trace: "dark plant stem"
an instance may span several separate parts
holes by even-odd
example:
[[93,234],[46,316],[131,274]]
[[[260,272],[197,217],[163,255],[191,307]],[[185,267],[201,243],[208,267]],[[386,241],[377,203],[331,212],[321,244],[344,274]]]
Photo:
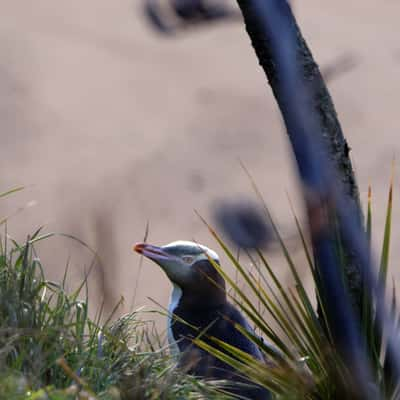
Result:
[[[348,180],[342,165],[334,156],[336,151],[326,136],[326,118],[320,115],[324,107],[316,107],[316,88],[324,86],[322,81],[319,86],[311,80],[305,80],[304,63],[300,61],[303,54],[299,50],[304,42],[299,39],[299,31],[288,3],[284,0],[239,0],[252,41],[262,65],[268,65],[272,73],[274,91],[280,107],[295,158],[302,185],[304,199],[308,215],[309,226],[322,293],[324,293],[323,303],[334,346],[342,358],[349,371],[345,379],[344,385],[340,385],[351,399],[375,399],[379,398],[367,356],[365,342],[362,338],[359,323],[360,309],[357,315],[351,307],[349,294],[343,282],[341,275],[340,249],[354,260],[354,265],[362,267],[363,277],[370,293],[375,296],[380,330],[386,329],[392,334],[393,327],[384,306],[384,295],[373,270],[366,236],[361,223],[361,213],[354,179]],[[400,371],[399,357],[394,345],[397,339],[395,335],[390,335],[389,340],[388,351],[392,353],[397,377]],[[345,143],[340,130],[340,140]],[[347,151],[341,155],[348,158]],[[337,233],[339,233],[340,242],[338,245]]]
[[[286,1],[282,0],[286,5],[285,10],[287,19],[290,23],[295,36],[295,48],[297,67],[301,76],[303,85],[307,87],[311,102],[311,107],[320,129],[310,133],[318,136],[318,140],[322,141],[326,147],[328,156],[338,171],[338,176],[343,185],[344,191],[357,210],[359,224],[362,225],[362,214],[359,197],[359,193],[349,154],[350,150],[341,128],[334,105],[317,65],[297,24],[294,16]],[[277,66],[276,54],[271,51],[271,36],[264,28],[251,0],[237,0],[243,14],[247,30],[259,61],[267,77],[284,119],[287,120],[287,110],[288,94],[284,93],[282,84],[285,77]],[[347,251],[344,255],[346,261],[344,271],[349,288],[351,300],[358,316],[361,316],[362,282],[361,270],[355,259],[354,255]],[[343,248],[340,235],[338,235],[335,246],[339,249]],[[297,96],[297,92],[293,89],[289,96]]]
[[397,325],[385,305],[385,290],[381,280],[376,276],[367,236],[360,222],[360,209],[358,201],[349,193],[349,183],[343,177],[343,172],[331,156],[332,149],[320,133],[323,129],[320,116],[315,114],[313,88],[304,78],[303,70],[298,67],[298,30],[287,2],[283,0],[239,0],[251,31],[257,33],[252,43],[269,49],[270,58],[274,63],[274,69],[279,72],[280,106],[296,161],[303,189],[303,194],[307,210],[312,242],[321,285],[324,290],[327,319],[333,338],[333,343],[349,369],[349,378],[352,383],[348,393],[352,399],[379,399],[378,388],[372,374],[366,353],[365,342],[361,336],[359,320],[350,305],[348,293],[341,279],[339,256],[335,246],[335,235],[338,230],[342,247],[346,253],[351,255],[355,263],[362,270],[364,286],[375,303],[377,324],[380,334],[386,333],[387,346],[386,357],[390,358],[391,369],[394,382],[400,382],[400,353],[398,345],[400,339]]

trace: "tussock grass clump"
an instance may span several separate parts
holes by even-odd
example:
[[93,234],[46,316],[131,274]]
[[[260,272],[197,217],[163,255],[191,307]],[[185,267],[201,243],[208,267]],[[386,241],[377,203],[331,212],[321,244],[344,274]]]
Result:
[[35,251],[34,244],[40,240],[50,240],[51,234],[41,235],[39,229],[22,245],[7,236],[6,231],[0,237],[0,399],[17,400],[52,399],[56,400],[77,399],[178,399],[222,398],[216,392],[215,387],[180,372],[176,367],[176,363],[160,345],[161,341],[155,332],[153,325],[139,320],[139,311],[133,312],[113,321],[113,314],[104,318],[101,309],[92,320],[88,313],[88,293],[86,281],[69,294],[66,289],[68,266],[60,283],[51,282],[46,279],[42,264]]
[[[314,286],[315,294],[307,292],[303,283],[304,273],[292,257],[276,224],[254,181],[249,174],[253,187],[260,201],[264,206],[266,223],[270,224],[284,256],[292,282],[289,286],[276,275],[276,268],[269,263],[268,256],[260,249],[247,249],[243,252],[247,257],[239,259],[218,233],[203,219],[211,234],[235,268],[240,281],[245,283],[244,289],[216,263],[209,259],[231,287],[230,298],[241,310],[265,340],[260,340],[259,336],[246,333],[239,325],[234,326],[259,346],[268,362],[261,363],[240,350],[211,336],[211,345],[200,338],[194,339],[197,345],[271,391],[274,399],[307,399],[311,400],[332,399],[365,399],[359,387],[354,385],[354,366],[345,363],[332,336],[332,329],[340,330],[342,325],[329,324],[329,302],[335,303],[337,298],[327,298],[320,280],[317,262],[309,247],[309,240],[293,210],[294,221]],[[392,354],[388,350],[388,334],[378,329],[378,310],[376,305],[378,301],[369,290],[365,289],[362,300],[362,310],[358,327],[363,339],[363,348],[368,358],[368,367],[371,371],[371,380],[364,382],[373,399],[399,399],[400,384],[394,377]],[[393,172],[388,195],[380,261],[378,272],[394,321],[399,321],[398,296],[395,285],[388,283],[393,201]],[[369,188],[365,226],[367,238],[372,238],[372,217],[371,188]],[[344,257],[338,266],[343,270]],[[314,294],[320,309],[315,307]],[[262,312],[256,307],[257,303],[261,305]],[[343,255],[343,249],[337,250]]]

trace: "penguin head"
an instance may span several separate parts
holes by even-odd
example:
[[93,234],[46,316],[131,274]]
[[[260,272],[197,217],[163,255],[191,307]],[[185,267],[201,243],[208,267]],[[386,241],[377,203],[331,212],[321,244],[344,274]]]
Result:
[[210,259],[219,264],[219,258],[216,252],[204,246],[194,242],[186,241],[176,241],[160,247],[145,243],[139,243],[134,246],[134,250],[158,264],[166,274],[172,283],[182,289],[183,293],[189,292],[193,295],[200,294],[212,297],[218,294],[217,297],[221,298],[221,294],[225,289],[225,281],[212,264]]

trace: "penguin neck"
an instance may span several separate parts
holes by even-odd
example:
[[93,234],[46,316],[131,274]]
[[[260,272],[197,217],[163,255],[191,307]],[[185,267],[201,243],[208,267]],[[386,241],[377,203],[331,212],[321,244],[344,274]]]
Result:
[[169,313],[171,314],[176,313],[177,309],[183,310],[184,309],[188,309],[200,311],[205,311],[219,308],[224,306],[227,301],[225,292],[221,290],[216,290],[202,295],[181,288],[177,285],[173,283],[173,290],[171,296],[169,307]]
[[173,289],[169,305],[169,313],[171,314],[175,313],[174,312],[178,306],[182,298],[183,294],[182,289],[178,286],[179,285],[173,284]]
[[170,345],[170,349],[171,353],[174,357],[177,357],[179,353],[179,348],[173,334],[172,328],[173,322],[174,324],[173,315],[179,304],[180,300],[182,296],[182,291],[179,286],[174,284],[172,293],[168,309],[169,312],[168,317],[167,327],[168,341]]

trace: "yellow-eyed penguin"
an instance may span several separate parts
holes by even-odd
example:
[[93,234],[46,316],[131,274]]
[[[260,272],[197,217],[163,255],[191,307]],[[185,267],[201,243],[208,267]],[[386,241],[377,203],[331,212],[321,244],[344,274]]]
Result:
[[[266,400],[271,398],[268,391],[242,377],[230,366],[194,345],[191,340],[203,332],[202,340],[208,343],[207,336],[215,337],[248,353],[258,360],[264,360],[260,350],[253,342],[234,328],[232,322],[239,324],[252,333],[250,326],[239,310],[227,301],[225,290],[225,281],[209,260],[208,256],[217,263],[220,262],[217,253],[203,245],[187,241],[177,241],[161,247],[145,243],[139,243],[134,246],[135,251],[157,263],[164,271],[174,286],[169,306],[168,331],[168,337],[171,349],[174,353],[181,357],[181,364],[196,376],[217,379],[222,379],[238,383],[229,386],[228,391],[235,395],[254,400]],[[176,319],[171,316],[176,315]],[[208,342],[214,346],[213,342]]]

